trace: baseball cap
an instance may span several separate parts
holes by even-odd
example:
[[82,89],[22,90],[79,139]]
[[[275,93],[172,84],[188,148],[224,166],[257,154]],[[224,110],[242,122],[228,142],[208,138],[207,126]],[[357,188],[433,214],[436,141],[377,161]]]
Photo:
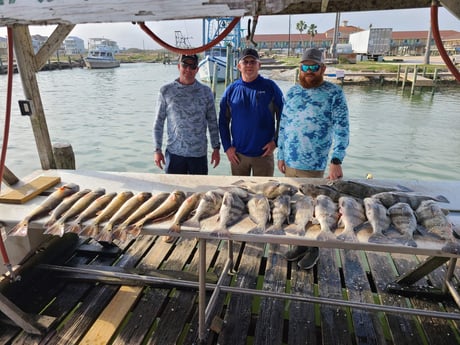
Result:
[[318,64],[322,64],[323,62],[323,55],[322,51],[316,48],[307,48],[303,53],[301,62],[308,61],[312,61]]
[[187,60],[193,60],[194,65],[195,64],[198,64],[198,56],[195,54],[191,55],[181,55],[180,62],[183,62]]
[[254,49],[250,48],[245,48],[242,53],[240,59],[240,61],[247,57],[252,57],[257,60],[261,59],[259,57],[259,56],[258,52]]

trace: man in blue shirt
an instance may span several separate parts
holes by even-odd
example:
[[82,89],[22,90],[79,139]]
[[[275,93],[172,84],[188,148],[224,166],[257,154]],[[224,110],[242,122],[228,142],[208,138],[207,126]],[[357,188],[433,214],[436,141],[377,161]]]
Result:
[[242,77],[227,87],[223,94],[220,102],[219,127],[222,144],[231,166],[232,175],[251,176],[273,176],[274,170],[274,157],[273,152],[276,148],[277,132],[277,127],[283,107],[283,97],[282,92],[276,83],[259,75],[260,61],[258,52],[251,48],[245,48],[237,65]]
[[[341,164],[345,156],[349,141],[349,115],[347,103],[343,90],[338,86],[323,79],[326,68],[323,62],[322,52],[316,48],[308,48],[303,54],[300,66],[299,83],[289,89],[285,98],[285,103],[281,117],[278,144],[278,168],[285,176],[290,177],[322,178],[329,161],[328,178],[332,180],[344,177]],[[319,255],[319,249],[315,247],[304,247],[300,246],[294,248],[286,254],[287,260],[296,260],[300,258],[298,266],[305,269],[312,268],[317,262]]]

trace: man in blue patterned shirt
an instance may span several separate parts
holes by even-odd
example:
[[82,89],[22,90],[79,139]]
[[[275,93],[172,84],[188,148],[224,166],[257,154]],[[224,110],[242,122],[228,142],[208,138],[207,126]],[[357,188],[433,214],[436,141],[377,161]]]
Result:
[[[323,61],[323,53],[318,48],[307,48],[303,54],[300,66],[299,83],[289,89],[285,96],[285,103],[281,117],[278,141],[278,169],[288,177],[299,177],[322,178],[329,160],[328,178],[332,180],[342,178],[343,174],[341,165],[346,153],[349,142],[349,114],[346,99],[342,88],[323,79],[326,68]],[[298,263],[299,267],[306,269],[312,268],[317,262],[319,255],[319,250],[315,247],[295,247],[286,254],[287,260],[296,260],[302,258]]]

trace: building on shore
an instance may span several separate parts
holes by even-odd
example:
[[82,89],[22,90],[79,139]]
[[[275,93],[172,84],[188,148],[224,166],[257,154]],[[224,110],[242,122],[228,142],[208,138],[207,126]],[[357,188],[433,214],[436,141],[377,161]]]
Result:
[[[296,55],[308,47],[317,47],[325,50],[329,50],[333,42],[334,34],[334,28],[322,33],[318,33],[312,36],[306,33],[286,34],[254,34],[254,41],[258,44],[257,48],[270,54],[290,53]],[[424,55],[428,36],[428,31],[392,31],[390,50],[387,55],[391,55],[395,56],[402,55]],[[460,54],[460,32],[453,30],[441,30],[440,33],[442,41],[447,52],[452,55],[456,54]],[[337,44],[348,44],[350,34],[366,30],[362,28],[350,25],[344,20],[342,24],[338,27],[339,32],[337,36]],[[438,51],[433,38],[431,38],[431,55],[439,55]]]

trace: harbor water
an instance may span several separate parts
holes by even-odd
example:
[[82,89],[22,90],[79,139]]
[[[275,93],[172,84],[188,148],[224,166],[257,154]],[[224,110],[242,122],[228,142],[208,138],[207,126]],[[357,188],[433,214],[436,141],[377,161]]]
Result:
[[[75,154],[77,169],[92,170],[162,173],[153,163],[152,128],[156,100],[160,86],[178,77],[177,65],[136,63],[123,65],[119,68],[106,70],[73,69],[39,72],[37,77],[52,143],[70,143]],[[394,85],[357,86],[344,84],[344,88],[350,112],[351,142],[343,166],[345,178],[363,178],[370,174],[379,179],[440,180],[458,180],[460,168],[460,120],[460,90],[459,86],[441,87],[432,95],[431,88],[417,89],[414,95],[410,95],[410,86],[403,91]],[[20,77],[14,74],[12,116],[6,164],[17,176],[21,177],[41,168],[29,117],[20,115],[18,100],[24,100]],[[2,138],[5,110],[7,77],[0,74],[0,115]],[[221,163],[215,170],[210,166],[209,173],[215,175],[230,175],[229,162],[221,150]],[[294,81],[275,80],[285,93]],[[223,84],[218,86],[216,94],[216,109],[223,90]],[[275,176],[282,176],[276,168]]]

